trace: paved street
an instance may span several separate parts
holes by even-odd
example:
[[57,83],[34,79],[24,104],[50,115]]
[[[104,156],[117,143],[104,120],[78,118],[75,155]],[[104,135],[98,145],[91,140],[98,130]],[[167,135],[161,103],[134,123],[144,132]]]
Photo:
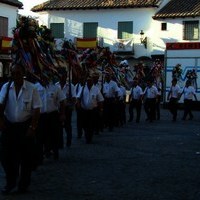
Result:
[[[152,123],[146,122],[144,112],[140,124],[128,122],[123,128],[116,128],[114,132],[109,132],[105,131],[99,135],[95,135],[93,144],[85,144],[84,138],[79,140],[76,138],[75,117],[73,123],[74,127],[73,138],[73,142],[71,148],[64,148],[61,152],[60,161],[54,161],[53,159],[45,160],[44,164],[37,169],[33,174],[30,190],[27,194],[19,195],[0,196],[0,200],[85,200],[200,200],[200,111],[194,112],[194,120],[190,121],[181,121],[183,110],[179,111],[179,120],[175,123],[171,121],[171,116],[167,110],[161,110],[161,120]],[[4,175],[0,167],[0,185],[2,188],[5,182]]]

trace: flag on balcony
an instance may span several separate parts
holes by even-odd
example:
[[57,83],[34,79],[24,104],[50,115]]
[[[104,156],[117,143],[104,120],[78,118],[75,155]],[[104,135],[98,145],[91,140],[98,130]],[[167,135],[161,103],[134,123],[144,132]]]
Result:
[[12,46],[12,38],[8,37],[0,37],[0,49],[3,50],[10,50]]
[[79,49],[96,48],[97,46],[97,39],[95,38],[76,38],[76,47]]

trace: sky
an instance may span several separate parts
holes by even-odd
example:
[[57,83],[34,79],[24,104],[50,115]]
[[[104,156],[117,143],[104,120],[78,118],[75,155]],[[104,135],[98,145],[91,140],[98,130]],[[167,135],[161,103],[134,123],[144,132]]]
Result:
[[30,15],[30,16],[34,16],[36,15],[35,13],[30,11],[30,9],[36,5],[40,4],[49,0],[17,0],[21,2],[22,2],[24,6],[22,7],[25,9],[19,9],[19,14],[27,16]]

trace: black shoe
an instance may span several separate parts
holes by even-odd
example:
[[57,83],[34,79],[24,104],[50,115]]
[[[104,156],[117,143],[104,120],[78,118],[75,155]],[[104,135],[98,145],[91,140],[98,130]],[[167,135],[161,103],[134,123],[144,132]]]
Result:
[[16,186],[14,185],[10,185],[12,186],[5,186],[1,191],[2,194],[4,195],[8,195],[12,193]]
[[189,120],[193,120],[193,116],[189,118]]

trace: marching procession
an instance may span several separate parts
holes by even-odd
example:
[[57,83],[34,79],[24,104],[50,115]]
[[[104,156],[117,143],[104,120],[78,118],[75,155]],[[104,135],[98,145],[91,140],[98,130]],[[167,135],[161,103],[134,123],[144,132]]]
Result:
[[[127,60],[118,63],[114,54],[107,48],[99,47],[78,52],[71,41],[64,41],[61,52],[56,52],[53,48],[53,37],[50,30],[45,27],[39,27],[34,20],[27,18],[21,18],[18,27],[13,31],[14,37],[12,53],[13,61],[11,65],[9,81],[3,84],[0,93],[0,99],[1,163],[6,176],[6,184],[2,191],[3,194],[10,194],[17,186],[17,190],[20,194],[26,192],[31,183],[31,175],[33,170],[43,163],[43,158],[50,159],[59,160],[59,150],[65,147],[68,148],[73,144],[72,132],[74,131],[72,127],[72,116],[75,111],[76,114],[77,138],[84,138],[87,145],[93,142],[95,134],[99,134],[105,130],[114,132],[116,127],[122,127],[131,122],[141,123],[141,112],[143,107],[146,115],[146,123],[151,123],[161,118],[160,108],[163,96],[163,72],[164,68],[160,60],[156,60],[153,65],[145,69],[141,62],[134,66],[130,66]],[[194,99],[197,101],[195,90],[190,79],[187,80],[183,89],[177,84],[177,77],[173,77],[171,87],[167,97],[173,122],[177,121],[178,104],[182,94],[184,97],[184,114],[181,120],[193,119],[192,108],[192,103]],[[129,91],[128,102],[127,101],[127,91]]]

